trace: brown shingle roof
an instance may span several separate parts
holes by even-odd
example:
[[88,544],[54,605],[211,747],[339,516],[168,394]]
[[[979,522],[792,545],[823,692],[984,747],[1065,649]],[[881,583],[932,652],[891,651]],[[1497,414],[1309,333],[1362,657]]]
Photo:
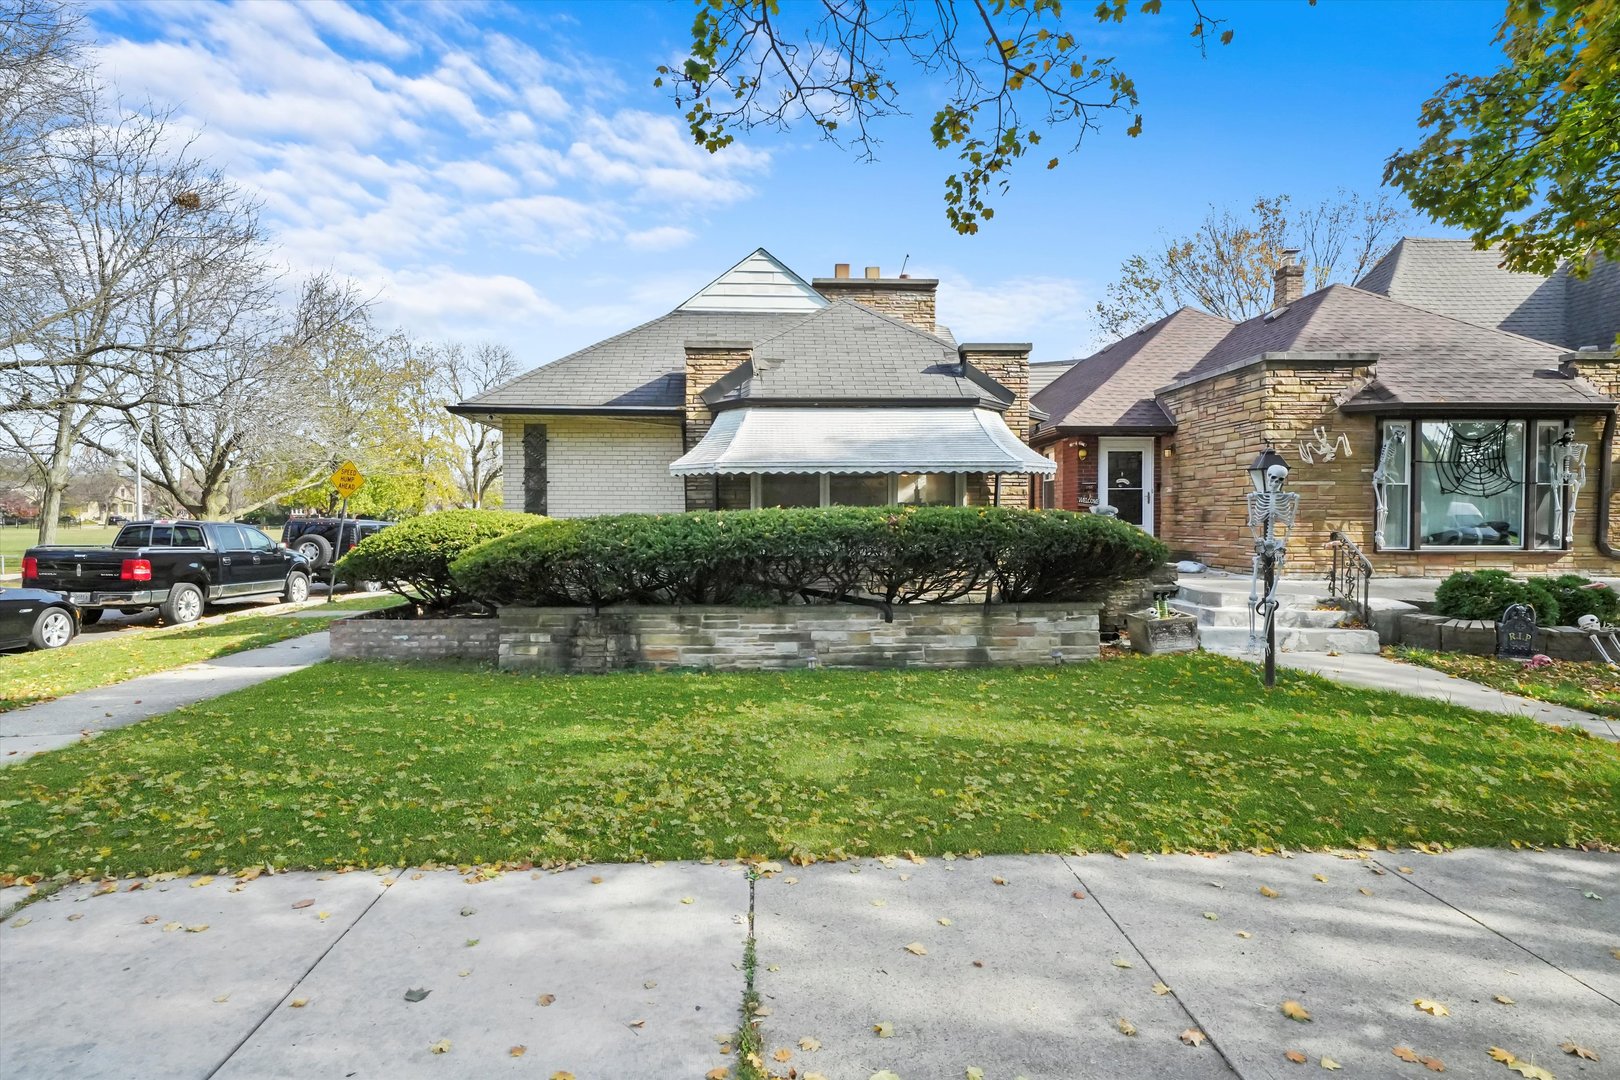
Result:
[[1051,418],[1041,425],[1042,432],[1057,428],[1097,428],[1110,427],[1165,430],[1175,427],[1153,397],[1156,390],[1180,377],[1235,327],[1230,321],[1190,308],[1183,308],[1082,360],[1033,396],[1032,405],[1047,412]]

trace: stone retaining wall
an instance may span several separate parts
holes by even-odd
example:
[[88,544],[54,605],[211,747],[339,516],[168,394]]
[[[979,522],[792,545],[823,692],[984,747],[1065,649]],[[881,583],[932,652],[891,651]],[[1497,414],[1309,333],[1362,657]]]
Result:
[[[1408,647],[1483,656],[1496,656],[1496,622],[1487,620],[1465,620],[1424,613],[1406,613],[1399,616],[1399,643]],[[1554,659],[1590,661],[1600,659],[1590,636],[1576,627],[1536,627],[1532,649]]]
[[500,623],[493,618],[446,618],[426,619],[368,618],[358,617],[334,621],[330,627],[331,656],[335,659],[441,660],[449,659],[493,662],[498,654]]
[[498,663],[503,669],[590,672],[635,668],[697,667],[718,670],[771,670],[813,667],[915,667],[934,668],[1067,662],[1094,659],[1099,651],[1098,604],[967,605],[963,604],[898,607],[890,624],[874,609],[850,606],[720,607],[629,607],[605,609],[597,616],[575,608],[503,608]]

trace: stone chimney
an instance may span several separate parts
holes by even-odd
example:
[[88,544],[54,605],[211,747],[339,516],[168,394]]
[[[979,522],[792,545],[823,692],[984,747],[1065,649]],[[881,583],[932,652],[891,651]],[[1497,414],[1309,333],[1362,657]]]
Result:
[[1281,251],[1282,260],[1274,272],[1274,309],[1285,307],[1302,298],[1304,294],[1304,267],[1298,263],[1299,248],[1286,248]]
[[937,279],[912,278],[907,276],[884,278],[878,266],[865,267],[863,277],[855,278],[850,275],[850,263],[837,263],[834,269],[834,277],[815,277],[810,284],[828,300],[846,299],[862,304],[883,314],[900,319],[931,334],[936,333],[936,305]]

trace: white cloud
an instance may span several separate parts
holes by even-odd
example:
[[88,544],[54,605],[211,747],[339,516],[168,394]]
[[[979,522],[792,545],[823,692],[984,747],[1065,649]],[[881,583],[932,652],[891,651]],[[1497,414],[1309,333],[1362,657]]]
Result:
[[665,251],[685,245],[693,239],[695,235],[689,228],[675,226],[659,226],[649,229],[637,231],[626,234],[625,241],[628,246],[634,249],[644,251]]
[[1088,284],[1077,279],[1047,276],[1018,277],[982,283],[956,273],[941,273],[938,294],[938,309],[959,341],[1027,340],[1032,326],[1039,325],[1048,331],[1048,339],[1034,342],[1033,358],[1041,360],[1063,360],[1088,355],[1097,343],[1092,317],[1097,295]]

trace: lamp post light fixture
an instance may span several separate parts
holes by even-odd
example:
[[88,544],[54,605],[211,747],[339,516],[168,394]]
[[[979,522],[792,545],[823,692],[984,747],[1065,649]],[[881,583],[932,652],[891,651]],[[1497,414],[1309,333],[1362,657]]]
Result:
[[[1286,539],[1297,515],[1299,494],[1283,491],[1289,472],[1284,458],[1268,444],[1247,468],[1253,491],[1246,493],[1248,527],[1254,535],[1250,604],[1250,647],[1264,647],[1263,667],[1265,687],[1275,686],[1277,587],[1286,553]],[[1263,638],[1256,625],[1257,618],[1263,621]]]

